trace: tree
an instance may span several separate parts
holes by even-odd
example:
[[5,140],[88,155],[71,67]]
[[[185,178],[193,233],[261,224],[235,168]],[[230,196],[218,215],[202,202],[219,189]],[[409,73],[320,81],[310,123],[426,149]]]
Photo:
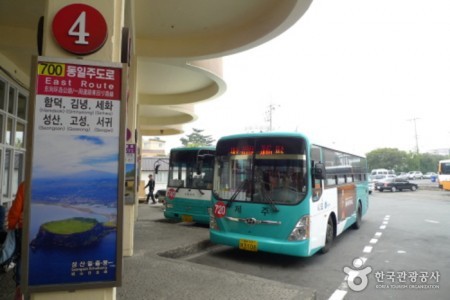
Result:
[[185,137],[181,138],[180,140],[183,146],[188,147],[212,146],[213,142],[215,142],[215,140],[209,135],[203,135],[202,133],[204,130],[192,128],[193,132]]
[[392,168],[396,172],[403,171],[407,171],[408,167],[408,155],[405,151],[401,151],[396,148],[380,148],[370,152],[366,154],[369,170],[374,169],[382,168],[391,170]]
[[438,161],[447,158],[446,156],[424,153],[407,152],[399,150],[395,148],[379,148],[381,149],[376,149],[366,154],[369,170],[380,168],[393,169],[397,172],[420,171],[423,173],[430,172],[436,172],[437,170]]
[[439,160],[448,159],[448,157],[447,156],[432,154],[426,153],[422,153],[424,154],[420,154],[420,169],[423,173],[430,172],[437,172],[438,164]]

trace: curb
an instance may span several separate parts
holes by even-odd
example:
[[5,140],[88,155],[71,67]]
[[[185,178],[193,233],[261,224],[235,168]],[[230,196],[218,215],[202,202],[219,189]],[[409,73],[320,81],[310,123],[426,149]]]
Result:
[[162,252],[158,253],[157,254],[157,255],[168,258],[177,259],[198,253],[206,250],[214,245],[210,240],[205,240],[189,245],[178,247],[177,248]]

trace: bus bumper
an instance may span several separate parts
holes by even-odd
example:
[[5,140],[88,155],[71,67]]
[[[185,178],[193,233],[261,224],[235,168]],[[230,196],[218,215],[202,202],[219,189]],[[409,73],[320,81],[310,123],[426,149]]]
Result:
[[[297,241],[279,240],[263,237],[256,237],[233,233],[226,233],[216,230],[210,229],[210,239],[212,243],[226,245],[244,250],[258,252],[258,251],[275,253],[301,257],[306,257],[311,256],[317,251],[309,251],[309,240]],[[243,240],[257,247],[251,247],[251,250],[247,249],[243,249],[242,244]]]
[[450,181],[444,181],[443,183],[442,181],[442,186],[444,190],[449,191],[450,189]]
[[175,211],[171,211],[165,210],[164,213],[164,217],[171,220],[183,222],[193,222],[203,224],[209,224],[210,219],[208,214],[204,215],[192,214],[188,214]]

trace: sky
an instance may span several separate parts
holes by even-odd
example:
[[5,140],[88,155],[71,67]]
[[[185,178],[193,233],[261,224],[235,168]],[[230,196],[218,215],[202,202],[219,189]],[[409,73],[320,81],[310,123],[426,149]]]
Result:
[[119,142],[117,137],[97,137],[78,135],[59,135],[57,139],[53,134],[44,134],[36,138],[34,147],[39,150],[34,152],[34,176],[38,178],[47,177],[55,177],[59,176],[64,177],[87,171],[95,171],[106,172],[116,174],[118,166],[118,157],[117,146]]
[[[220,97],[195,105],[197,121],[184,125],[185,134],[160,138],[167,141],[168,148],[181,145],[180,138],[192,133],[192,128],[202,129],[204,135],[210,135],[216,140],[225,135],[269,129],[270,125],[273,131],[295,131],[307,134],[313,142],[359,154],[364,154],[378,148],[395,148],[406,151],[415,151],[417,147],[423,152],[439,148],[450,148],[450,100],[450,0],[314,0],[305,14],[296,24],[281,35],[258,47],[224,58],[224,79],[227,84],[227,91]],[[268,117],[271,110],[271,123]]]

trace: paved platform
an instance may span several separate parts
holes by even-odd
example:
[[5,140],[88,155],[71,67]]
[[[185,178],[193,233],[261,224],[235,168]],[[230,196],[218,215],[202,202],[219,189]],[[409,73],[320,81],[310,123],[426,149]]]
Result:
[[[188,262],[177,257],[193,254],[204,250],[209,246],[209,232],[207,226],[179,223],[172,223],[164,219],[161,204],[151,205],[139,204],[138,217],[135,224],[134,251],[134,256],[124,258],[122,286],[117,288],[116,300],[161,299],[237,299],[256,299],[260,300],[287,299],[315,299],[315,293],[313,289],[286,284],[257,277]],[[14,283],[12,279],[12,272],[0,273],[0,300],[8,300],[13,299],[14,291]]]
[[139,209],[139,215],[135,227],[135,252],[133,256],[124,258],[124,273],[122,287],[117,289],[117,300],[140,299],[258,299],[315,299],[315,290],[286,284],[257,277],[214,268],[184,261],[175,257],[192,254],[205,248],[209,245],[209,232],[207,227],[180,223],[174,224],[166,221],[163,216],[161,204],[150,205],[140,204]]
[[10,300],[14,299],[15,287],[15,283],[13,277],[13,272],[11,271],[5,273],[2,271],[0,271],[0,300]]

